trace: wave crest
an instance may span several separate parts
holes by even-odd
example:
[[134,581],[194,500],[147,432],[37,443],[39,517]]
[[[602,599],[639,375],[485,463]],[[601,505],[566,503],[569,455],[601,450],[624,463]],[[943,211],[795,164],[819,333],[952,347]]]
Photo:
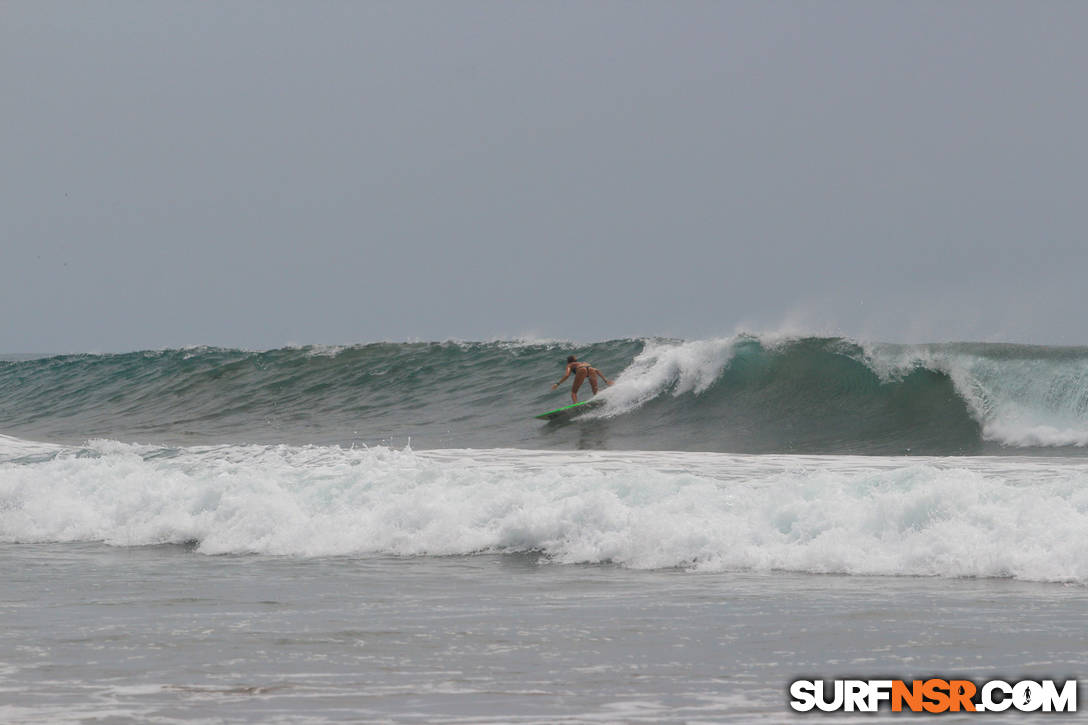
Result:
[[[957,343],[929,345],[863,344],[843,338],[742,336],[694,341],[616,340],[583,345],[544,340],[424,343],[381,343],[363,346],[290,348],[260,352],[203,347],[117,355],[81,355],[0,362],[0,429],[26,437],[73,441],[95,437],[175,443],[402,444],[410,440],[419,448],[471,447],[589,447],[757,452],[892,454],[974,454],[1012,449],[1065,448],[1072,452],[1088,447],[1088,349]],[[608,404],[571,421],[542,426],[532,417],[561,403],[563,394],[549,391],[569,353],[591,362],[617,383],[600,394]]]

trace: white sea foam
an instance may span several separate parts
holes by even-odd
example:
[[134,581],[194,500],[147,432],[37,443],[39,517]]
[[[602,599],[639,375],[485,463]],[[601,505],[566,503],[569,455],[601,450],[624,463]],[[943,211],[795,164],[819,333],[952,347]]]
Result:
[[1054,359],[1041,356],[995,357],[971,353],[955,345],[892,346],[871,344],[865,346],[865,361],[883,380],[894,380],[920,367],[947,374],[974,417],[980,424],[985,439],[1016,447],[1029,446],[1088,446],[1088,357]]
[[608,404],[590,415],[601,417],[620,415],[640,407],[657,396],[668,392],[675,396],[690,392],[698,394],[709,388],[722,373],[732,356],[737,337],[686,342],[646,341],[644,348],[616,379],[613,386],[604,390],[600,395]]
[[543,347],[548,349],[577,347],[579,344],[571,340],[559,338],[546,337],[533,334],[526,334],[513,338],[489,338],[483,342],[490,344],[494,344],[505,349],[514,350]]
[[[989,355],[970,350],[970,345],[893,345],[843,341],[843,352],[856,345],[858,361],[870,367],[884,382],[895,382],[918,368],[947,374],[972,416],[980,423],[984,439],[1014,447],[1037,446],[1088,446],[1088,356],[1049,357],[1041,353],[1001,356],[995,347]],[[585,417],[609,417],[628,413],[663,395],[700,394],[709,388],[721,375],[734,356],[739,343],[756,339],[771,354],[781,353],[799,339],[789,334],[757,335],[743,333],[733,337],[683,342],[647,340],[644,349],[616,379],[616,384],[600,393],[607,404]]]
[[441,555],[536,550],[561,563],[608,562],[635,568],[682,567],[699,570],[782,570],[855,574],[1011,577],[1031,580],[1088,582],[1088,462],[1079,459],[1009,458],[916,459],[633,452],[562,453],[506,450],[411,451],[374,448],[223,446],[166,450],[97,440],[78,450],[54,447],[51,456],[42,458],[42,445],[0,438],[0,505],[0,542],[103,541],[118,547],[195,541],[206,554],[249,553],[306,556],[366,554]]

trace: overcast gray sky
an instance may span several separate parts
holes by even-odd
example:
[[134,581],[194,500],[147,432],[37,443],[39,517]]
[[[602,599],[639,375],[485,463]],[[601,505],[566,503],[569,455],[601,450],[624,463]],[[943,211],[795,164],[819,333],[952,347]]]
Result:
[[1088,344],[1085,275],[1088,270],[1088,2],[304,2],[156,3],[103,1],[0,3],[0,304],[0,352],[125,350],[200,344],[251,347],[386,340],[536,336],[583,340],[659,334],[691,338],[786,328],[893,341],[966,339]]

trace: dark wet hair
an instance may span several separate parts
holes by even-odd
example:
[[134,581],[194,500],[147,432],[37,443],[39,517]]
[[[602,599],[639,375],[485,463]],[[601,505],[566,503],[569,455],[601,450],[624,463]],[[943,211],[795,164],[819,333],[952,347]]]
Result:
[[576,362],[576,358],[574,355],[570,355],[567,359],[567,364],[571,363]]

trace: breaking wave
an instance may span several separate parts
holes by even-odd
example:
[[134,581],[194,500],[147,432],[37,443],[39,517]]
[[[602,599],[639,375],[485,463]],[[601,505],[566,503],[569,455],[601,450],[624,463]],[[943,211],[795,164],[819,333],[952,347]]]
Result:
[[[0,431],[21,437],[72,443],[98,438],[182,445],[231,443],[413,446],[417,449],[463,447],[661,449],[706,451],[941,455],[1064,450],[1074,455],[1088,446],[1088,348],[958,343],[923,345],[871,344],[836,338],[741,336],[706,340],[618,340],[582,345],[558,342],[398,343],[257,351],[199,348],[106,355],[75,355],[0,361]],[[600,394],[607,404],[576,418],[543,425],[532,416],[569,401],[568,392],[550,390],[570,352],[590,361],[617,383]]]
[[97,541],[119,546],[186,544],[205,554],[263,554],[311,557],[337,555],[467,555],[483,552],[538,552],[553,563],[607,563],[634,568],[682,568],[704,571],[790,571],[852,574],[1014,578],[1041,581],[1088,582],[1088,462],[1034,458],[939,458],[743,455],[708,453],[414,450],[325,446],[217,446],[166,448],[100,440],[69,448],[0,437],[0,543]]

